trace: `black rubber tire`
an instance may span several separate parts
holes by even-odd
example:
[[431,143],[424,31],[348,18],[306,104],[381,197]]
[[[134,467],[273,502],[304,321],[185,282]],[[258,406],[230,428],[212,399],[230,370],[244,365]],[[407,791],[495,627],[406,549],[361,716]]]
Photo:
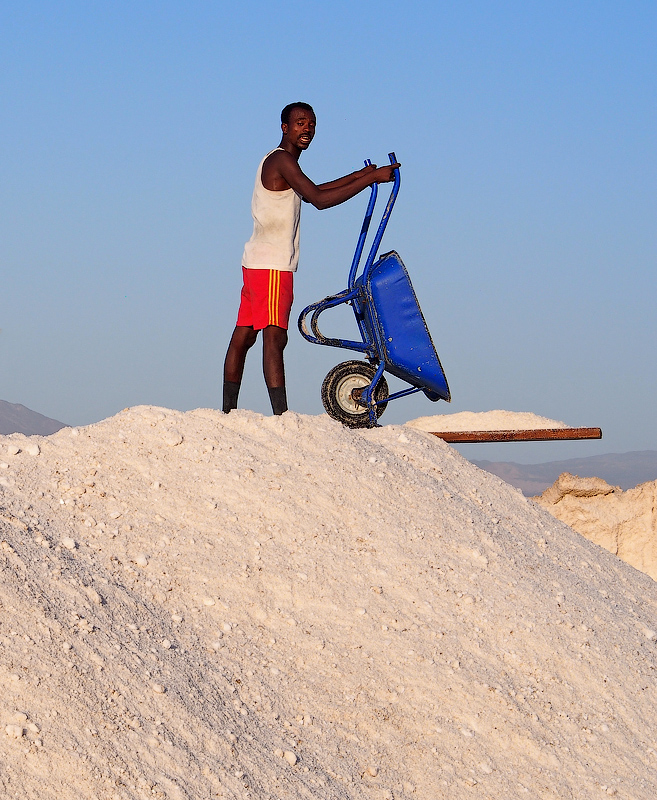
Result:
[[[327,374],[323,382],[321,392],[322,403],[328,415],[350,428],[370,427],[369,411],[366,407],[358,405],[351,397],[352,390],[356,388],[364,388],[371,384],[376,372],[375,368],[367,362],[353,360],[338,364]],[[387,382],[382,375],[376,388],[375,399],[379,401],[385,400],[389,393]],[[384,413],[387,403],[382,403],[376,406],[376,414],[378,419]]]

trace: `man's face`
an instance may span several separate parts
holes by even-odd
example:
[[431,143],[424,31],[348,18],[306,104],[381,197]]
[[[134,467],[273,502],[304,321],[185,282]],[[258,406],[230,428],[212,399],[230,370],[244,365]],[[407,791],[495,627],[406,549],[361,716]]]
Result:
[[282,123],[282,130],[285,138],[292,144],[302,150],[307,149],[311,142],[315,133],[316,119],[313,113],[301,108],[293,108],[290,113],[288,124]]

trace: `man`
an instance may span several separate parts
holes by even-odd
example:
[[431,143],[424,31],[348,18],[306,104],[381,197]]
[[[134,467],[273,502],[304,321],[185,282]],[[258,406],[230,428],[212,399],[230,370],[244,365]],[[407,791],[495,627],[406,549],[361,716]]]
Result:
[[298,163],[301,153],[308,148],[315,134],[316,118],[311,105],[299,102],[286,106],[281,113],[282,138],[278,147],[265,156],[258,168],[252,202],[254,228],[252,238],[246,243],[242,261],[244,282],[237,322],[227,352],[224,367],[223,412],[227,413],[236,408],[247,352],[255,343],[259,331],[263,330],[263,371],[274,415],[280,415],[287,410],[283,353],[287,340],[287,329],[293,297],[293,275],[298,266],[300,205],[302,199],[320,209],[333,207],[349,199],[372,184],[392,181],[397,164],[378,168],[372,165],[333,181],[319,185],[314,184],[301,170]]

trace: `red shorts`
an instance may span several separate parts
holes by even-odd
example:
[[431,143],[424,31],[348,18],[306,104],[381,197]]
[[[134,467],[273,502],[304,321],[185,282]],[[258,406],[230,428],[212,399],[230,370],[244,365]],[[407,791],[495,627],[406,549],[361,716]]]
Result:
[[243,286],[241,292],[241,301],[236,325],[252,327],[256,330],[260,330],[272,324],[287,330],[293,298],[293,272],[268,269],[249,269],[242,267],[243,273]]

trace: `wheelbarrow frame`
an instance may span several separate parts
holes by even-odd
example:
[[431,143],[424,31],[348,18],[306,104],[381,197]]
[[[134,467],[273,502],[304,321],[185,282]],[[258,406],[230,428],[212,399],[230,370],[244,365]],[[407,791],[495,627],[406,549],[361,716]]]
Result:
[[[378,417],[389,401],[423,391],[431,401],[451,399],[444,373],[406,270],[398,255],[393,251],[382,256],[375,264],[375,260],[400,187],[400,172],[398,167],[394,172],[394,183],[360,277],[356,277],[377,199],[378,185],[373,183],[364,219],[349,272],[347,289],[307,306],[300,314],[298,324],[301,335],[311,343],[351,350],[361,353],[376,368],[371,383],[359,390],[358,405],[368,408],[368,425],[376,427]],[[423,382],[421,374],[413,375],[407,365],[396,364],[387,347],[385,324],[378,316],[376,300],[372,296],[371,276],[378,266],[385,264],[386,259],[396,262],[392,264],[402,282],[407,304],[416,315],[414,324],[423,326],[423,330],[419,330],[425,352],[433,362],[430,366],[438,372],[438,378],[430,388]],[[357,341],[326,336],[319,330],[319,317],[325,311],[343,304],[351,304],[362,341]],[[412,385],[409,388],[398,391],[377,400],[377,387],[385,371]],[[396,163],[395,153],[389,153],[390,164]],[[307,319],[310,315],[309,329]],[[372,164],[368,159],[366,165]]]

